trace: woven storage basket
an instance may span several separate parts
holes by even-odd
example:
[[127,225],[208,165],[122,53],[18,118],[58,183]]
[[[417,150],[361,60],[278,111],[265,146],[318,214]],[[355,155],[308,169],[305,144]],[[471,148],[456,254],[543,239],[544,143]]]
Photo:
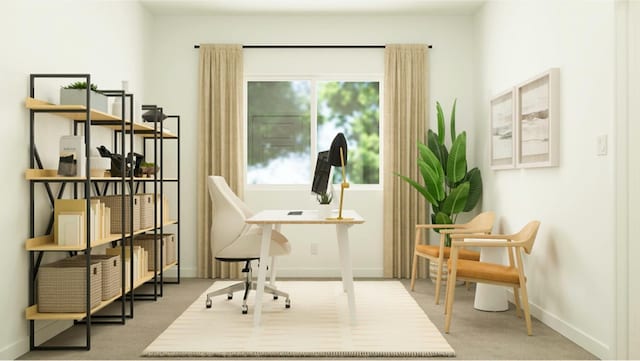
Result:
[[[113,196],[106,196],[98,197],[100,201],[105,203],[105,205],[111,209],[110,214],[111,224],[110,228],[112,234],[122,233],[122,197],[118,194]],[[141,201],[140,196],[133,196],[133,232],[137,231],[141,229],[140,220],[140,205]],[[130,206],[130,195],[126,195],[124,208],[125,212],[124,227],[124,232],[128,233],[130,230],[131,215]]]
[[141,201],[140,210],[140,224],[142,229],[152,228],[154,224],[154,206],[155,206],[153,194],[140,194],[139,196]]
[[[161,251],[162,253],[162,258],[163,262],[166,262],[167,256],[166,242],[160,242],[160,235],[156,236],[156,251],[155,257],[153,257],[154,253],[154,244],[153,246],[154,234],[142,234],[134,236],[134,246],[140,246],[148,252],[148,270],[153,271],[157,262],[158,267],[157,268],[158,271],[162,269],[161,258]],[[128,240],[124,243],[128,245]]]
[[177,261],[177,244],[175,234],[169,234],[171,233],[168,234],[164,234],[165,240],[166,254],[165,261],[165,265],[170,264]]
[[[121,263],[121,259],[120,255],[91,255],[91,259],[94,260],[100,261],[102,274],[102,300],[107,300],[116,296],[121,292],[122,288],[121,286],[122,282],[121,273],[122,275]],[[78,255],[64,261],[67,262],[76,262],[82,265],[85,261],[85,255]]]
[[[37,289],[38,299],[38,311],[43,313],[48,312],[86,312],[86,279],[87,273],[86,264],[81,264],[77,262],[66,262],[63,260],[42,266],[38,273]],[[102,299],[102,268],[100,262],[96,260],[90,262],[90,307],[93,308],[99,305]]]

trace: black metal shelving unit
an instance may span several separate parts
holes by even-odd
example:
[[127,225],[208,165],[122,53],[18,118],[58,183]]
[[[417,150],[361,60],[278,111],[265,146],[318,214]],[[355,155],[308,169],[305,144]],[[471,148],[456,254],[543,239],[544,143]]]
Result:
[[[112,323],[125,324],[125,318],[134,318],[134,299],[155,300],[163,295],[164,269],[177,266],[177,281],[172,283],[180,283],[180,133],[180,117],[176,115],[167,116],[176,120],[177,134],[166,131],[163,126],[164,118],[153,122],[153,127],[133,122],[133,95],[121,90],[105,90],[99,92],[108,97],[119,97],[121,101],[121,118],[93,110],[88,106],[54,105],[35,99],[35,82],[41,78],[79,78],[91,85],[91,76],[87,74],[30,74],[30,98],[25,102],[30,114],[30,168],[25,175],[30,185],[30,239],[25,243],[29,256],[29,305],[25,316],[29,320],[30,350],[67,350],[72,349],[87,350],[91,349],[91,328],[93,324]],[[120,246],[124,256],[126,243],[132,256],[134,235],[149,232],[162,238],[166,225],[176,224],[176,263],[165,267],[162,252],[154,245],[153,258],[160,251],[160,270],[157,263],[151,279],[147,276],[137,285],[134,276],[134,263],[130,262],[130,290],[125,289],[125,259],[121,258],[121,294],[104,305],[92,310],[90,296],[90,258],[92,247],[110,243],[114,247]],[[53,242],[54,207],[55,199],[63,199],[67,183],[73,185],[73,198],[87,199],[85,214],[90,214],[92,190],[97,197],[112,193],[121,196],[121,224],[126,225],[125,217],[129,217],[129,230],[122,227],[120,237],[92,244],[89,237],[91,226],[90,218],[86,217],[86,232],[85,247],[58,247]],[[38,313],[36,301],[36,278],[45,252],[68,252],[71,256],[81,252],[86,255],[86,308],[89,312],[68,314],[58,313]],[[56,114],[73,121],[73,134],[77,136],[81,130],[85,143],[85,177],[57,177],[55,170],[45,170],[36,146],[35,122],[37,113]],[[92,148],[91,127],[96,125],[112,129],[114,134],[114,153],[119,154],[124,163],[119,177],[91,177],[90,152]],[[44,346],[35,344],[35,320],[69,320],[84,324],[86,337],[85,345]],[[154,224],[152,228],[134,232],[133,211],[134,196],[142,183],[143,191],[149,183],[153,183],[154,201],[160,196],[160,214],[154,204]],[[153,179],[134,177],[132,165],[128,172],[126,164],[134,164],[134,136],[141,136],[145,156],[148,142],[153,141],[154,164],[160,164],[160,174],[154,174]],[[51,216],[44,236],[36,236],[36,184],[43,184],[51,209]],[[177,178],[164,179],[163,145],[166,140],[176,141],[177,153]],[[177,198],[177,219],[164,224],[164,183],[175,183]],[[92,315],[96,311],[117,300],[121,302],[120,313],[115,315],[106,314]],[[154,283],[153,294],[136,294],[135,289],[145,283]],[[86,104],[91,104],[91,90],[86,88]],[[163,112],[161,107],[144,105],[142,109],[154,109]],[[129,120],[125,120],[126,101],[129,105]],[[53,190],[52,184],[60,184],[56,195]],[[125,214],[125,201],[129,202],[129,214]],[[129,147],[129,155],[125,155],[127,140]],[[128,313],[124,306],[129,303]]]

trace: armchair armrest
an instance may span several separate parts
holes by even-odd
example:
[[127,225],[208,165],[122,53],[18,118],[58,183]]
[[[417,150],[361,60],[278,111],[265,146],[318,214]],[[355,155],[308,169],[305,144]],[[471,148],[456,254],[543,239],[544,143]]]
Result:
[[416,224],[416,229],[426,229],[445,228],[461,228],[465,225],[463,224]]
[[456,234],[464,234],[468,236],[470,235],[468,234],[475,234],[482,235],[487,233],[489,231],[487,231],[483,229],[461,229],[457,228],[459,229],[445,229],[440,231],[440,233],[449,234],[453,235]]
[[508,247],[512,247],[519,246],[518,242],[500,241],[479,241],[473,242],[475,241],[452,241],[451,247]]
[[455,233],[451,235],[452,240],[453,239],[463,239],[467,238],[482,239],[486,239],[507,240],[511,240],[513,239],[513,235],[498,234],[477,234],[459,233]]

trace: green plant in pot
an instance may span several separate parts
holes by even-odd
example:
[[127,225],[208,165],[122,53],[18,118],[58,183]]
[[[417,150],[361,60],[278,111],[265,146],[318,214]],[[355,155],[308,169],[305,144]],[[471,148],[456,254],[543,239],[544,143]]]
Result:
[[317,200],[318,200],[319,204],[322,204],[327,205],[331,203],[333,196],[334,195],[330,192],[326,192],[315,195]]
[[[72,83],[64,87],[64,89],[86,89],[87,87],[87,83],[84,81],[79,81]],[[97,91],[98,89],[97,85],[92,83],[90,85],[90,89],[93,91]]]
[[[460,213],[470,211],[477,205],[482,193],[482,182],[480,170],[476,167],[469,170],[466,158],[466,131],[456,134],[455,119],[456,101],[454,101],[450,119],[451,146],[448,150],[445,141],[445,118],[440,103],[436,102],[438,133],[430,129],[427,133],[427,144],[418,143],[419,156],[418,165],[424,185],[404,175],[396,174],[420,192],[432,207],[431,218],[432,224],[454,224]],[[450,240],[447,234],[445,246],[450,247]]]
[[[87,98],[87,81],[77,81],[60,88],[60,105],[79,105],[86,106]],[[90,107],[95,110],[107,113],[108,109],[108,98],[98,91],[98,86],[94,83],[89,84],[90,94]]]

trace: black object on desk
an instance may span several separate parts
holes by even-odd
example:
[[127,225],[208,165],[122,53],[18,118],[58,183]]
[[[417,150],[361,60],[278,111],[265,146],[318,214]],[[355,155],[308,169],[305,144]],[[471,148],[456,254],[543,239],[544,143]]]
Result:
[[302,215],[303,211],[290,211],[286,214],[289,215]]

